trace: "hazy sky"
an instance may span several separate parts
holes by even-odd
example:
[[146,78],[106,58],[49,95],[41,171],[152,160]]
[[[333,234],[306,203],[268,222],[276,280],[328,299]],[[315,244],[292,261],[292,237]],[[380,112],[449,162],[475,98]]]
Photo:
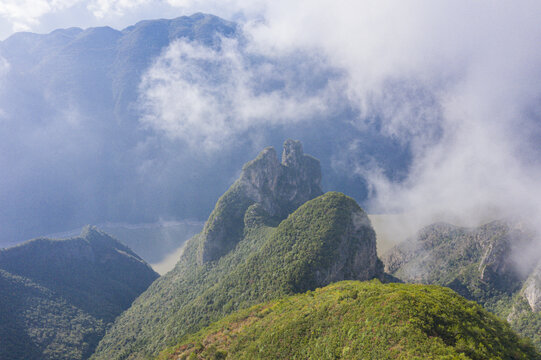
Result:
[[[147,111],[141,121],[168,137],[202,140],[209,148],[264,122],[309,121],[314,112],[323,113],[338,102],[336,97],[354,107],[359,115],[352,123],[361,128],[375,119],[381,122],[381,131],[389,137],[412,144],[413,162],[407,179],[399,184],[390,182],[376,165],[350,167],[368,180],[373,192],[372,207],[381,211],[415,211],[423,221],[434,214],[445,212],[466,219],[485,217],[488,211],[498,215],[529,214],[535,222],[541,223],[541,163],[540,159],[541,71],[541,1],[441,1],[423,0],[401,1],[284,1],[231,0],[219,1],[165,0],[160,1],[138,0],[3,0],[0,4],[0,39],[20,30],[47,32],[59,27],[108,25],[121,28],[147,18],[170,18],[202,11],[240,22],[248,40],[246,52],[279,60],[300,53],[323,68],[337,69],[338,77],[314,94],[295,81],[279,92],[263,97],[249,85],[262,76],[275,76],[280,72],[271,65],[255,69],[243,62],[233,41],[219,51],[206,49],[181,41],[173,43],[143,76],[140,92]],[[194,64],[201,60],[211,61],[228,74],[221,81],[218,95],[213,85]],[[181,88],[189,97],[177,98],[172,90]],[[345,151],[355,152],[357,143],[344,144]],[[201,77],[200,81],[185,81],[188,75]]]

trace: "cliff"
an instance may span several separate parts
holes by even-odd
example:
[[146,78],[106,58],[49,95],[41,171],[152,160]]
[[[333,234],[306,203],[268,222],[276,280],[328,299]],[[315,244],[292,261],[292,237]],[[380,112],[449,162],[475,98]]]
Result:
[[269,215],[279,221],[284,218],[305,202],[322,194],[321,185],[321,171],[319,161],[312,157],[303,153],[302,145],[299,141],[287,140],[284,144],[281,164],[278,160],[276,152],[272,147],[266,148],[253,160],[244,165],[240,177],[219,200],[204,227],[198,260],[200,264],[218,259],[232,249],[239,242],[244,230],[244,215],[249,206],[256,203],[260,205],[261,209]]

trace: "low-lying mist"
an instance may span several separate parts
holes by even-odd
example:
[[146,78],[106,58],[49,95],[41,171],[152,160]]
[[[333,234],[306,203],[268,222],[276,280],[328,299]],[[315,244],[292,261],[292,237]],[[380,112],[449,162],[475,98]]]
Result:
[[[366,180],[371,192],[366,206],[375,214],[403,213],[408,216],[398,218],[397,237],[403,238],[424,225],[441,220],[472,226],[497,218],[520,218],[541,231],[541,186],[540,118],[541,82],[541,51],[537,45],[541,37],[541,27],[536,19],[541,12],[539,3],[529,1],[520,6],[505,2],[486,4],[463,1],[397,3],[369,1],[360,3],[340,3],[320,2],[309,6],[304,1],[292,5],[278,2],[269,6],[266,22],[252,24],[250,30],[260,49],[274,53],[307,47],[324,53],[329,63],[344,71],[342,79],[346,98],[358,111],[358,116],[351,121],[359,127],[376,125],[382,134],[408,145],[412,158],[407,174],[400,182],[390,179],[377,162],[358,164],[351,162],[352,169]],[[357,151],[353,143],[349,151]]]

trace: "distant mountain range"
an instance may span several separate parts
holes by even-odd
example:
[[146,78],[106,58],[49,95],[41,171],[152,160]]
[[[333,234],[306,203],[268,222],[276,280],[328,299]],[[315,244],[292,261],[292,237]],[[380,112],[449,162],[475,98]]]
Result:
[[129,308],[133,300],[159,276],[142,259],[121,243],[95,228],[86,227],[80,236],[63,240],[35,239],[11,248],[0,250],[0,359],[87,359],[108,327],[120,313]]
[[[352,170],[356,164],[377,164],[393,179],[400,180],[407,173],[410,157],[409,146],[383,134],[375,118],[361,128],[351,124],[357,114],[345,104],[334,113],[315,118],[311,121],[258,128],[217,152],[209,153],[200,147],[189,146],[181,140],[172,140],[143,125],[139,120],[144,115],[139,87],[143,75],[170,44],[179,39],[211,48],[219,48],[224,38],[244,41],[242,32],[236,24],[208,14],[195,14],[174,19],[143,21],[120,31],[108,27],[59,29],[47,34],[17,33],[0,43],[0,59],[5,65],[0,72],[0,167],[5,170],[0,181],[0,229],[0,246],[8,246],[27,239],[77,228],[89,223],[151,223],[162,220],[206,219],[217,197],[226,190],[237,176],[236,169],[256,155],[261,143],[279,145],[285,137],[299,138],[309,146],[308,150],[320,159],[326,175],[322,182],[324,190],[344,191],[362,203],[367,193],[361,177]],[[312,63],[308,58],[304,75],[314,77],[309,86],[315,91],[335,76],[332,69],[309,69]],[[279,82],[265,82],[258,91],[271,91],[281,86]],[[292,60],[281,65],[285,69],[299,62]],[[210,80],[215,76],[212,66],[207,74]],[[252,59],[246,63],[262,63],[261,59]],[[343,152],[346,145],[356,150]]]

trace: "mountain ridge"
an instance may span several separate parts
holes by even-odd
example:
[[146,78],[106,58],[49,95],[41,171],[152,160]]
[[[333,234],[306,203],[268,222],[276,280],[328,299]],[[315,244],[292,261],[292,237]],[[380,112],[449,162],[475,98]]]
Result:
[[261,304],[235,313],[183,339],[176,345],[162,352],[158,359],[293,359],[297,358],[334,359],[490,359],[540,359],[541,355],[527,342],[517,336],[504,321],[489,313],[476,303],[466,300],[449,289],[436,286],[401,284],[382,284],[375,280],[370,282],[346,281],[336,283],[304,293]]

